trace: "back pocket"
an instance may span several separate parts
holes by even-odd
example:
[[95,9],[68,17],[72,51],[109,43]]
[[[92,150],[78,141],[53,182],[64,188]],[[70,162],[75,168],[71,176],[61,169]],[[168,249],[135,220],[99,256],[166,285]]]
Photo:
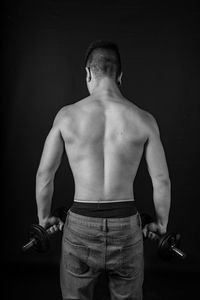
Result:
[[89,254],[89,250],[90,251],[88,247],[77,242],[76,243],[71,241],[65,236],[63,248],[64,261],[65,267],[68,271],[74,274],[79,275],[83,274],[87,272],[89,268],[87,264]]
[[144,240],[140,239],[133,245],[128,246],[121,249],[120,259],[120,263],[119,272],[122,277],[127,277],[129,278],[137,276],[143,272],[143,241]]

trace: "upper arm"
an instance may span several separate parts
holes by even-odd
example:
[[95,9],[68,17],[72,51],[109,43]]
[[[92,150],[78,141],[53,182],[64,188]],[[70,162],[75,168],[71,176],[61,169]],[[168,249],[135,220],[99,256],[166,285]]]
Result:
[[156,183],[161,181],[165,183],[169,181],[169,176],[167,164],[164,149],[161,141],[160,138],[159,130],[156,122],[153,118],[151,121],[150,127],[147,144],[146,147],[146,159],[149,173],[151,177],[153,184],[157,184]]
[[49,173],[54,174],[60,164],[64,148],[63,140],[62,137],[59,126],[59,117],[57,116],[51,129],[46,139],[43,150],[38,170],[38,173]]

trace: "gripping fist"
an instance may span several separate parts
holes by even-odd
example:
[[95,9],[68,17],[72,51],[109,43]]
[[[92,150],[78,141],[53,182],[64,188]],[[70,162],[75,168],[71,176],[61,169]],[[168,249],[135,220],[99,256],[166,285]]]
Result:
[[46,229],[47,229],[52,233],[53,233],[59,230],[61,231],[64,225],[64,224],[61,220],[60,218],[52,216],[53,217],[50,217],[43,221],[40,221],[39,224],[40,225]]
[[154,222],[153,222],[151,223],[150,223],[144,226],[143,230],[143,234],[145,238],[148,238],[152,240],[156,240],[158,237],[159,236],[164,235],[166,232],[166,228],[162,227],[161,225]]

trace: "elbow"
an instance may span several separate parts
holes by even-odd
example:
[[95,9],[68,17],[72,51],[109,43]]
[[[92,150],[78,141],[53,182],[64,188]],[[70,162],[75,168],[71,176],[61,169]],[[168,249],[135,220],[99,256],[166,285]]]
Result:
[[54,172],[51,171],[46,169],[47,170],[43,170],[39,169],[38,170],[36,174],[36,179],[38,180],[46,178],[53,178],[54,176]]
[[152,179],[152,182],[154,187],[158,187],[163,186],[161,187],[169,188],[170,190],[171,186],[171,181],[169,177],[159,177]]
[[40,178],[43,177],[46,172],[45,172],[42,170],[38,169],[37,173],[36,174],[36,178]]
[[162,180],[162,184],[166,186],[171,186],[171,182],[169,177],[167,178],[166,178]]

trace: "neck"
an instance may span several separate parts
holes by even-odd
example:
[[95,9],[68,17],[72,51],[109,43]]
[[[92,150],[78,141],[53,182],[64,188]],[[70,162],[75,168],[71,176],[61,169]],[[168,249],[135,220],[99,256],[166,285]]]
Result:
[[121,96],[122,95],[117,84],[115,80],[109,77],[103,77],[102,79],[98,80],[96,80],[93,90],[91,92],[92,95],[103,95],[105,94],[116,95],[116,94]]

